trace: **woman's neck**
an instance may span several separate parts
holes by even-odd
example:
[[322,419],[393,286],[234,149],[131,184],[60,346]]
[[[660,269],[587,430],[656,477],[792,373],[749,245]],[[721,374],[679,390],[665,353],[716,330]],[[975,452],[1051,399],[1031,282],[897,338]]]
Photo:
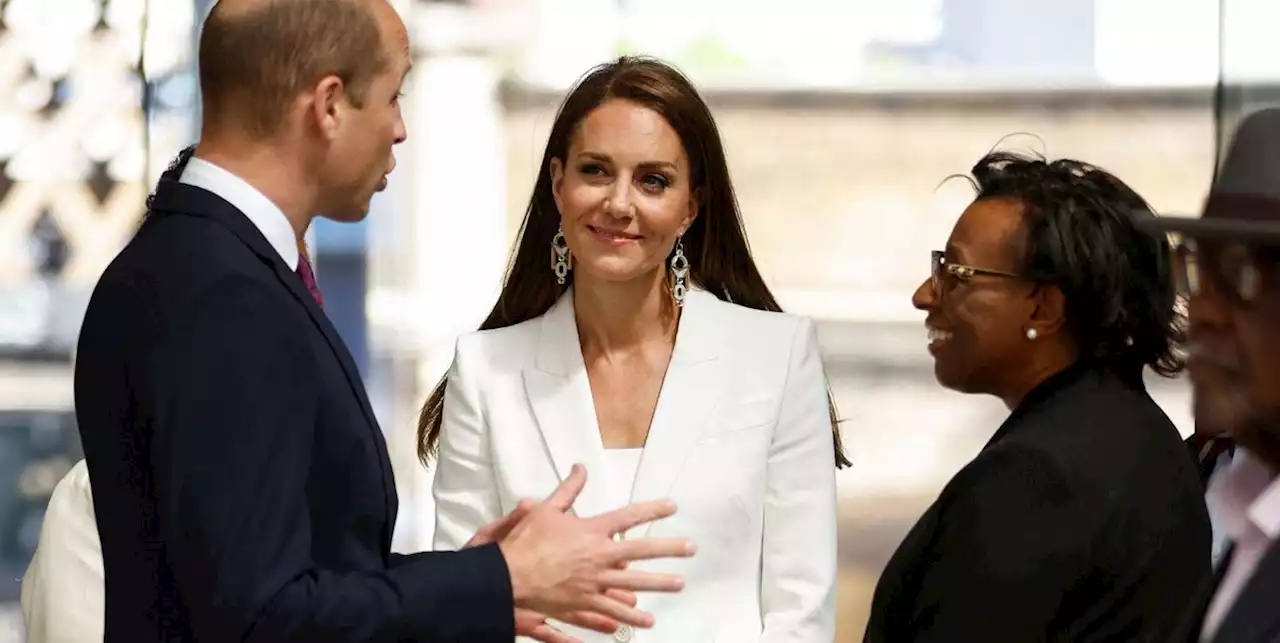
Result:
[[1014,382],[1012,382],[1000,396],[1008,409],[1013,410],[1020,405],[1027,395],[1053,376],[1071,367],[1077,361],[1078,355],[1073,347],[1053,343],[1052,348],[1046,347],[1036,356],[1026,361],[1026,365]]
[[655,270],[652,274],[628,281],[610,281],[593,278],[585,274],[575,275],[573,292],[575,316],[584,355],[590,352],[594,353],[624,351],[656,341],[670,341],[674,337],[678,315],[666,286],[664,270]]

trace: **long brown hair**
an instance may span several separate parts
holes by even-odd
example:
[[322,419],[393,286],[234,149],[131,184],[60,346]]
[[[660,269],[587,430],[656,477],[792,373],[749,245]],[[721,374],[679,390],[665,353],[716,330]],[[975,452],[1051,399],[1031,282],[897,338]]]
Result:
[[[550,267],[550,249],[561,220],[554,199],[549,169],[552,159],[565,159],[577,127],[590,112],[613,98],[635,102],[661,115],[679,135],[690,161],[692,187],[701,190],[700,213],[682,237],[692,282],[707,291],[739,305],[766,311],[782,311],[753,263],[719,133],[709,109],[694,87],[680,72],[660,61],[641,57],[626,57],[595,67],[579,80],[562,104],[555,119],[498,301],[479,329],[484,330],[513,326],[547,313],[572,280],[571,272],[564,287],[557,284]],[[441,381],[429,396],[419,417],[418,452],[425,465],[435,453],[438,445],[447,379]],[[849,466],[842,447],[835,405],[827,391],[836,466]]]

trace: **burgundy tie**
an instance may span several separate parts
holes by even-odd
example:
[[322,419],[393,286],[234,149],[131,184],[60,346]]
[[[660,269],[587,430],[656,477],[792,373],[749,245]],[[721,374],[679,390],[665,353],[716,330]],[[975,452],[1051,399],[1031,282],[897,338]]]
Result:
[[323,309],[323,298],[318,286],[310,263],[305,253],[300,253],[297,272],[310,293],[314,298],[319,306]]

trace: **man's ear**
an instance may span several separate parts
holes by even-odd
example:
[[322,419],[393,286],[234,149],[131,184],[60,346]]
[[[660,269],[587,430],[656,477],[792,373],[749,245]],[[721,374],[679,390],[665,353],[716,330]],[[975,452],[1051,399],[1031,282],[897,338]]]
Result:
[[331,140],[336,138],[346,119],[349,105],[343,81],[337,75],[329,75],[320,80],[313,88],[309,96],[311,118],[322,135]]

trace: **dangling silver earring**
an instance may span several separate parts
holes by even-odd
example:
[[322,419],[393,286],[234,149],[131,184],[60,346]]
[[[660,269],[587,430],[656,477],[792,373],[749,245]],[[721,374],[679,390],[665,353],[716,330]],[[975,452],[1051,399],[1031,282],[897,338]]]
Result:
[[551,245],[551,265],[556,278],[557,284],[564,285],[569,272],[572,268],[572,256],[561,226],[553,238]]
[[672,277],[672,296],[677,307],[682,306],[687,290],[687,278],[690,268],[689,263],[683,252],[682,237],[678,237],[675,246],[675,250],[670,262],[670,266]]
[[1038,331],[1034,328],[1029,328],[1025,331],[1025,335],[1027,339],[1032,341],[1036,340],[1038,336]]

